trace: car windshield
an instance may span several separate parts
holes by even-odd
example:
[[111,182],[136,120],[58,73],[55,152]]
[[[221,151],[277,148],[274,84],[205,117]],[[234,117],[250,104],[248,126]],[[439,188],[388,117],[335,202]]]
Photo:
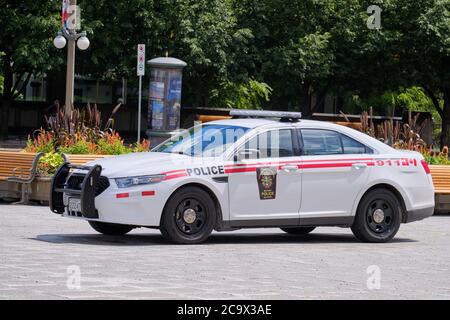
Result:
[[220,156],[235,142],[247,132],[250,129],[246,127],[216,124],[205,124],[203,125],[195,126],[167,140],[151,151],[154,152],[159,152],[183,154],[185,155],[199,157],[216,157]]

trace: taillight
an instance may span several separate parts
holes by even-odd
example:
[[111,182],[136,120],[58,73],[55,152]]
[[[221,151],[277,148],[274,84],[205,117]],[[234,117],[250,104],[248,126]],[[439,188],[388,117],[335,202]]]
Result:
[[421,163],[426,173],[426,174],[430,174],[431,172],[428,164],[425,160],[421,160]]

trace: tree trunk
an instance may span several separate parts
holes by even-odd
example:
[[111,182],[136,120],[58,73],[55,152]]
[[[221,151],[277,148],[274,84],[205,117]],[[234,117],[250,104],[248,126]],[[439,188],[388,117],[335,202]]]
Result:
[[305,82],[302,86],[302,95],[301,104],[302,118],[306,119],[311,118],[312,114],[311,98],[310,89],[310,83],[305,81]]
[[0,140],[6,140],[6,139],[8,135],[9,112],[10,104],[11,106],[11,102],[10,100],[2,99],[2,103],[1,114],[0,119],[1,117],[1,122],[0,127],[1,125],[0,136]]
[[0,119],[0,140],[4,140],[7,138],[8,132],[9,114],[9,110],[12,100],[13,76],[12,70],[9,57],[6,55],[3,59],[4,80],[4,84],[3,93],[0,100],[1,104]]
[[445,146],[449,146],[450,142],[450,88],[446,88],[448,89],[444,89],[444,102],[442,118],[441,136],[440,141],[441,148]]

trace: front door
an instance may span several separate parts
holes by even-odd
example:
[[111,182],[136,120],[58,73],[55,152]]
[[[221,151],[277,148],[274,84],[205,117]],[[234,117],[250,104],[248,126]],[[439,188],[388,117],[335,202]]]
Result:
[[247,141],[236,153],[240,157],[247,154],[248,158],[239,158],[231,164],[227,165],[225,172],[229,174],[229,185],[230,219],[234,221],[246,222],[241,225],[298,225],[301,198],[301,175],[298,163],[299,157],[297,153],[295,131],[288,129],[278,129],[262,132]]

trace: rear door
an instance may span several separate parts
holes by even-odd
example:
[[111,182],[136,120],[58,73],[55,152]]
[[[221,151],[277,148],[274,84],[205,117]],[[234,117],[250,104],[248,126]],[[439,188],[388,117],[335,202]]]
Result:
[[302,203],[300,211],[300,219],[302,224],[308,220],[313,222],[317,218],[316,222],[321,223],[320,219],[328,217],[347,217],[351,215],[355,199],[358,194],[368,181],[372,166],[372,150],[356,140],[338,132],[330,130],[310,128],[304,128],[299,131],[299,136],[302,152],[301,162],[302,174]]

